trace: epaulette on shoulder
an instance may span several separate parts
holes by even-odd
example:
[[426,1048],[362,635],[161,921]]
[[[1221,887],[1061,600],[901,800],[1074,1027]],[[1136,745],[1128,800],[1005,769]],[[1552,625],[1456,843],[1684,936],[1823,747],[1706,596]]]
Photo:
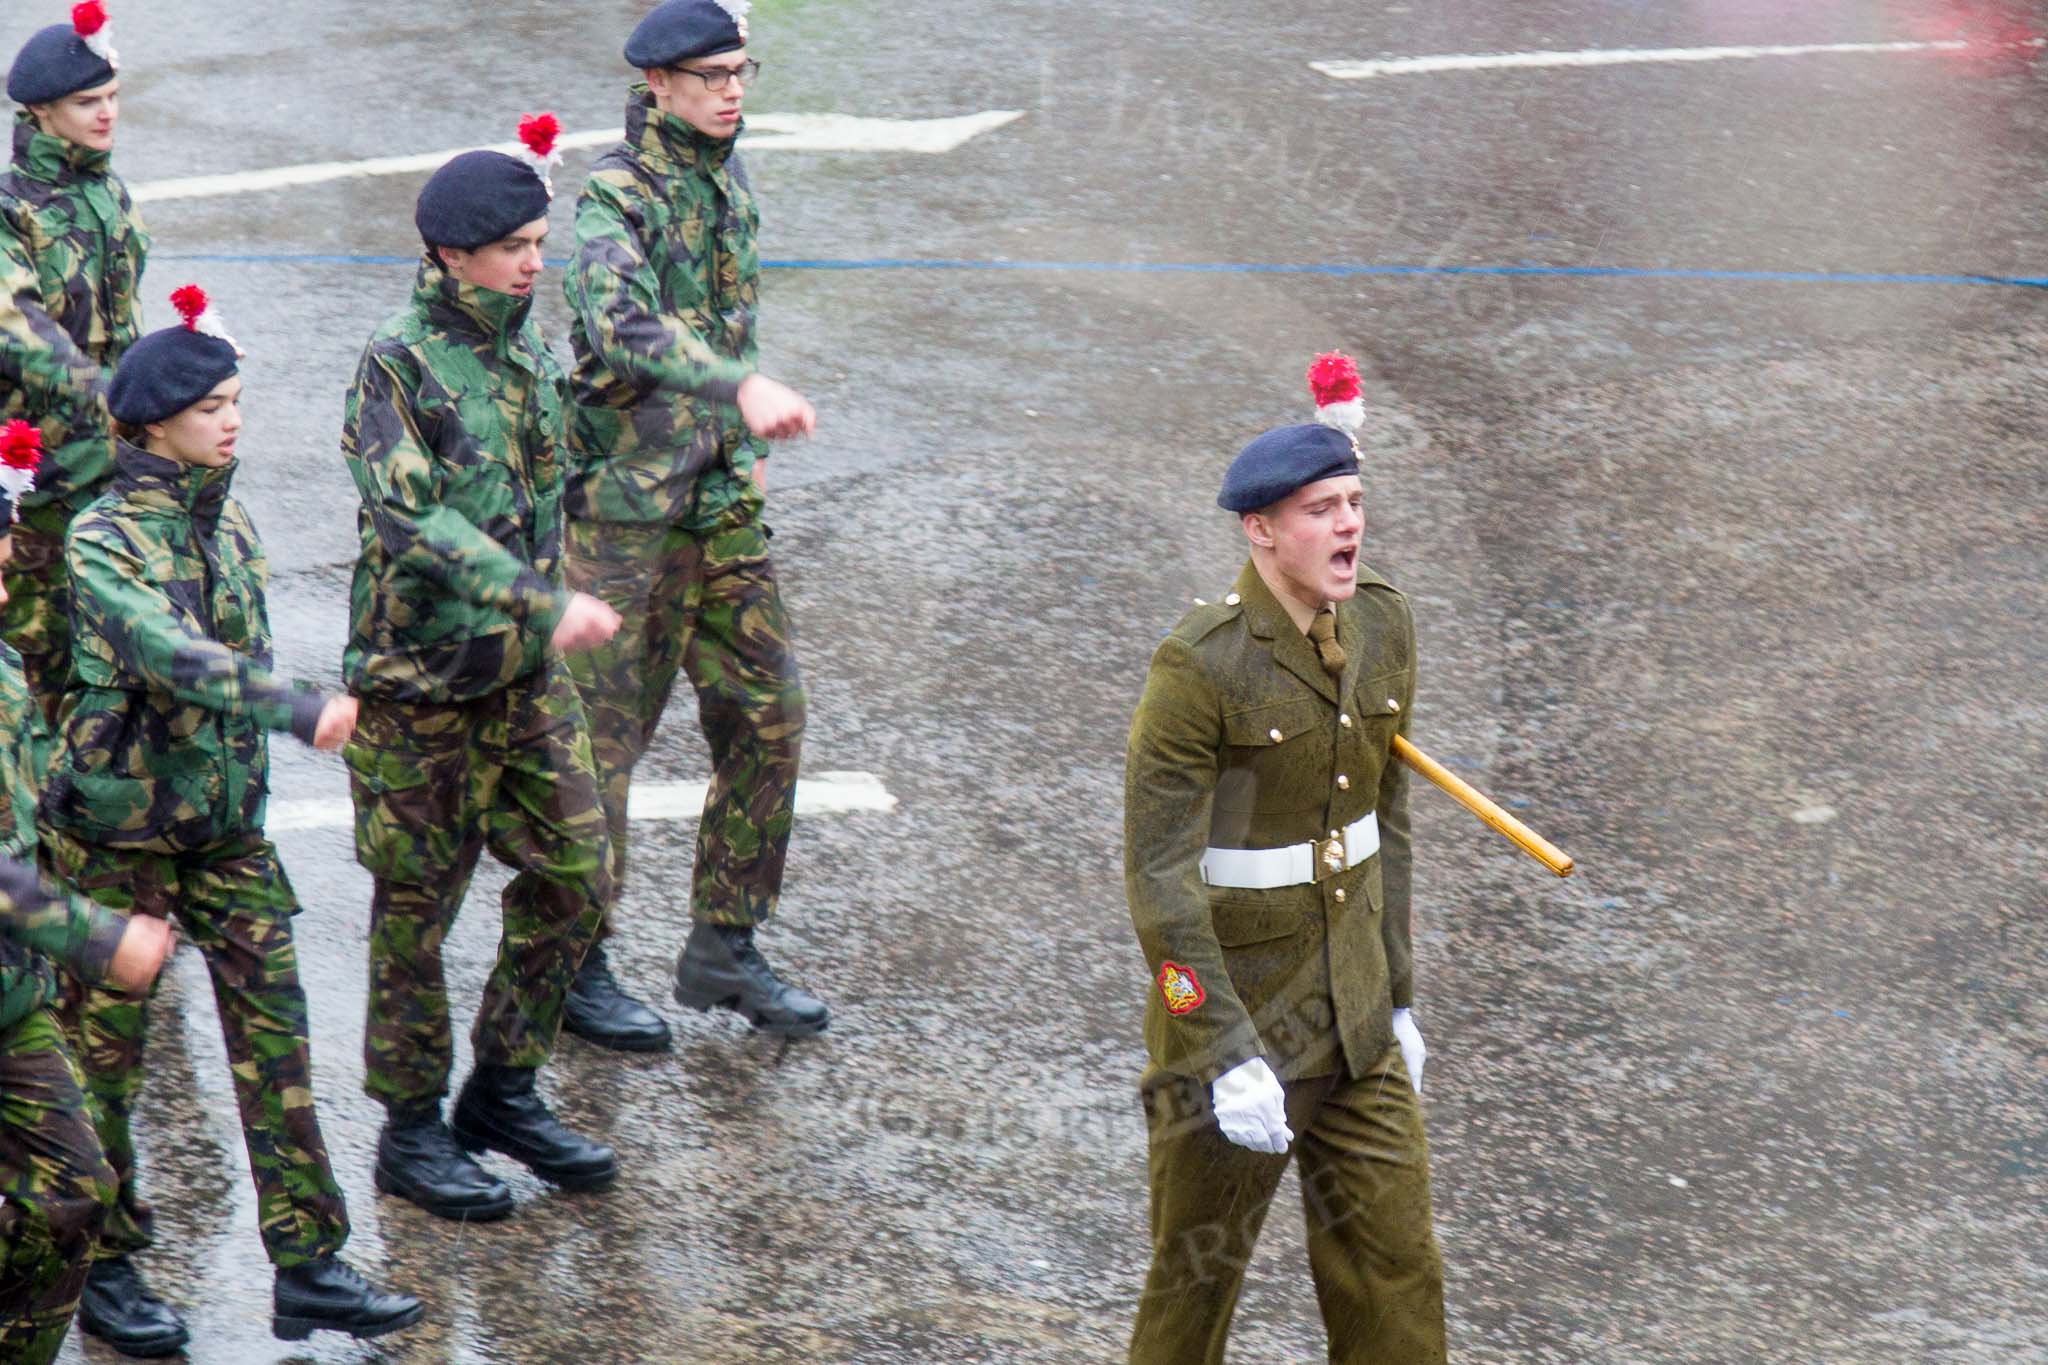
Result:
[[596,161],[586,179],[586,186],[599,185],[618,193],[636,196],[644,192],[648,172],[622,148],[613,148]]
[[1212,603],[1200,598],[1194,599],[1193,604],[1169,634],[1189,644],[1200,640],[1241,615],[1242,609],[1233,593],[1225,601]]
[[387,356],[404,355],[416,360],[415,348],[435,334],[437,327],[419,308],[409,305],[388,318],[372,336],[367,349]]
[[664,168],[647,160],[636,143],[622,142],[593,168],[591,180],[601,180],[606,188],[629,208],[640,210],[649,202],[666,203],[672,198],[668,186],[670,175]]
[[1403,593],[1367,567],[1360,566],[1358,577],[1358,590],[1350,601],[1351,610],[1369,620],[1375,620],[1390,628],[1398,629],[1412,636],[1412,609]]
[[1405,597],[1402,593],[1368,566],[1360,564],[1357,571],[1357,582],[1359,589],[1376,591],[1398,597]]

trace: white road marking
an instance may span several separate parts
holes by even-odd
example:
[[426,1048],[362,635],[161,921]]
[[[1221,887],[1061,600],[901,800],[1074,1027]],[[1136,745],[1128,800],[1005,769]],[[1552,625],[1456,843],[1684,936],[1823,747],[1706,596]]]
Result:
[[[853,771],[826,771],[798,781],[795,812],[802,816],[894,811],[899,801],[875,774]],[[634,820],[696,820],[702,812],[708,784],[702,781],[637,783],[632,789],[628,817]],[[272,833],[354,827],[353,803],[346,797],[271,801],[265,830]]]
[[1388,76],[1524,68],[1590,67],[1642,63],[1680,63],[1777,57],[1961,51],[1971,45],[1961,40],[1914,41],[1654,49],[1602,49],[1571,51],[1539,51],[1499,54],[1455,54],[1385,59],[1311,62],[1312,69],[1338,80],[1358,80]]
[[[869,118],[830,114],[751,114],[741,147],[745,152],[778,150],[877,153],[945,154],[976,137],[1022,118],[1022,111],[997,110],[950,118],[916,119]],[[434,152],[342,162],[321,162],[261,170],[155,181],[130,187],[137,203],[255,193],[354,178],[429,172],[469,147]],[[563,134],[556,146],[564,150],[604,146],[621,140],[622,128]],[[503,142],[487,149],[512,153],[518,144]]]
[[947,154],[972,139],[1005,126],[1023,117],[1023,112],[996,110],[949,118],[917,119],[888,119],[833,115],[763,115],[750,117],[741,150],[784,150]]

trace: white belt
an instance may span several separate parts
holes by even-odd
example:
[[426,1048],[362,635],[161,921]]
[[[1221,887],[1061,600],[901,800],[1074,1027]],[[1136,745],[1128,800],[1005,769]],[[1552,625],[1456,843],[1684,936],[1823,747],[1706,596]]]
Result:
[[1328,839],[1269,849],[1229,849],[1210,847],[1204,853],[1200,866],[1203,880],[1207,885],[1248,889],[1268,889],[1318,882],[1365,861],[1379,850],[1379,835],[1376,813],[1371,812]]

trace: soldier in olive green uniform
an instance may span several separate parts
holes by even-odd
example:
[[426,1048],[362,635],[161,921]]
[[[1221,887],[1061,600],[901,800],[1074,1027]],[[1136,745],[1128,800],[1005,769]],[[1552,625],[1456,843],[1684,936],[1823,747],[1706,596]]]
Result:
[[[257,1199],[260,1237],[275,1268],[273,1332],[289,1340],[323,1327],[371,1337],[418,1322],[422,1306],[409,1296],[377,1294],[338,1256],[350,1228],[314,1110],[306,1000],[298,980],[292,920],[300,907],[274,847],[265,836],[269,730],[285,730],[315,747],[338,750],[354,721],[354,701],[293,688],[273,676],[264,592],[268,566],[248,514],[230,492],[240,431],[238,353],[195,288],[172,295],[187,324],[150,334],[128,352],[109,390],[109,411],[122,428],[115,480],[74,522],[65,544],[73,588],[73,656],[53,764],[39,806],[41,842],[52,869],[68,885],[121,915],[176,919],[201,951],[211,975]],[[163,1354],[182,1346],[186,1331],[169,1310],[149,1300],[126,1256],[150,1243],[147,1218],[138,1218],[130,1117],[144,1059],[145,1003],[86,991],[73,1012],[78,1058],[99,1107],[102,1143],[125,1188],[81,1310],[81,1326],[132,1354]]]
[[68,585],[62,542],[71,518],[101,492],[113,471],[113,439],[104,404],[107,379],[138,334],[136,295],[150,242],[125,186],[110,168],[120,90],[105,29],[82,19],[39,30],[20,51],[8,75],[8,96],[25,107],[14,118],[12,163],[0,177],[0,420],[23,419],[40,429],[46,454],[36,489],[24,497],[14,538],[21,586],[0,613],[0,635],[18,648],[45,718],[54,720],[68,662]]
[[[689,937],[678,960],[674,994],[681,1004],[736,1009],[761,1029],[799,1037],[827,1027],[827,1006],[775,974],[755,945],[755,930],[777,909],[791,829],[806,702],[762,515],[767,441],[809,433],[816,419],[808,401],[756,370],[757,211],[735,144],[745,86],[757,66],[746,57],[745,4],[667,0],[635,27],[625,58],[647,76],[628,98],[625,141],[598,159],[576,208],[576,252],[564,286],[573,314],[567,581],[608,601],[625,620],[615,638],[572,664],[588,710],[611,838],[614,909],[625,862],[628,796],[634,766],[651,742],[679,671],[693,684],[714,772],[698,830]],[[591,1041],[626,1050],[657,1050],[669,1044],[667,1025],[613,980],[599,944],[586,961],[569,1001],[568,1028]]]
[[[562,656],[605,639],[618,624],[609,607],[560,585],[562,375],[530,315],[550,195],[540,165],[493,152],[468,152],[440,168],[420,193],[415,220],[426,246],[409,305],[371,338],[347,399],[342,450],[362,500],[345,675],[363,710],[349,751],[359,861],[374,876],[365,1089],[388,1110],[376,1167],[377,1185],[448,1219],[496,1219],[513,1211],[511,1191],[467,1155],[488,1148],[506,1152],[564,1189],[604,1189],[617,1177],[614,1152],[561,1126],[534,1089],[535,1070],[552,1054],[567,991],[609,896],[605,826],[582,706]],[[441,950],[484,848],[517,871],[503,894],[500,948],[472,1032],[476,1063],[448,1124],[441,1115],[454,1053]]]
[[1324,425],[1281,428],[1253,441],[1231,466],[1219,504],[1243,515],[1252,557],[1221,604],[1194,608],[1157,648],[1130,734],[1126,792],[1126,880],[1130,909],[1152,980],[1144,1029],[1151,1064],[1141,1085],[1149,1126],[1153,1256],[1130,1348],[1133,1362],[1219,1361],[1252,1246],[1294,1145],[1301,1159],[1309,1252],[1333,1362],[1423,1364],[1444,1359],[1441,1272],[1431,1224],[1426,1147],[1417,1095],[1422,1049],[1406,1013],[1412,999],[1406,778],[1389,745],[1407,726],[1416,679],[1412,624],[1404,597],[1358,565],[1360,483],[1349,438]]
[[[54,1358],[74,1315],[99,1236],[120,1182],[104,1158],[88,1100],[55,1011],[59,984],[51,964],[63,966],[74,980],[110,989],[147,987],[172,941],[163,920],[122,918],[36,878],[35,796],[49,757],[49,734],[14,650],[0,643],[0,811],[0,1361],[37,1364]],[[0,568],[13,559],[11,528],[16,500],[31,480],[40,451],[40,433],[24,421],[0,426]]]

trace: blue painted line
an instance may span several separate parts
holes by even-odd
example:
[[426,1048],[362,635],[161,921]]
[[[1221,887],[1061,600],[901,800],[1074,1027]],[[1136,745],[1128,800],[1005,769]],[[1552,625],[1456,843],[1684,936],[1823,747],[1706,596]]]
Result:
[[[1993,286],[2048,289],[2048,278],[1964,273],[1900,273],[1576,266],[1227,263],[1007,261],[930,258],[810,259],[763,259],[763,269],[839,271],[897,270],[1306,275],[1329,277],[1547,277],[1826,284]],[[154,259],[192,263],[385,266],[412,266],[418,257],[303,253],[197,253],[159,255]],[[546,262],[555,269],[568,265],[565,259]]]
[[236,264],[317,264],[373,266],[416,264],[420,258],[416,255],[407,257],[362,255],[302,253],[152,253],[152,259],[193,263]]

